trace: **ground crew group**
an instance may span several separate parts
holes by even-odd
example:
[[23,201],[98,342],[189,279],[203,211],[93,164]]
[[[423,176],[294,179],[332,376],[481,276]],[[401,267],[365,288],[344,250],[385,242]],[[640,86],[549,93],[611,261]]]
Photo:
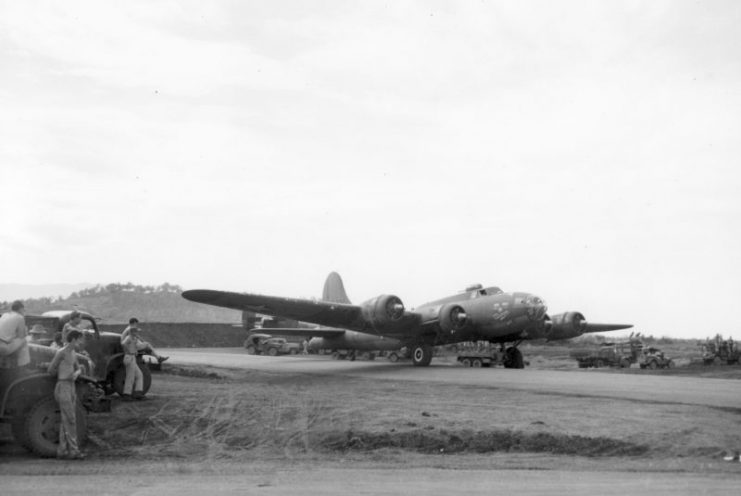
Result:
[[[57,351],[48,367],[48,373],[56,377],[57,381],[54,391],[54,396],[60,408],[59,445],[57,451],[57,458],[80,460],[86,458],[78,447],[76,412],[77,407],[76,380],[83,371],[77,359],[77,352],[83,352],[84,342],[84,334],[80,327],[81,313],[74,311],[60,333],[54,337],[54,342],[49,346]],[[30,364],[30,355],[27,343],[34,341],[33,333],[29,336],[25,322],[25,309],[22,302],[16,301],[11,304],[11,311],[0,316],[0,368],[14,368],[25,367]],[[137,364],[137,353],[142,350],[147,350],[161,363],[169,358],[159,355],[150,344],[141,339],[138,319],[132,317],[120,338],[124,354],[123,361],[126,372],[122,400],[127,401],[140,400],[144,399],[143,374]]]

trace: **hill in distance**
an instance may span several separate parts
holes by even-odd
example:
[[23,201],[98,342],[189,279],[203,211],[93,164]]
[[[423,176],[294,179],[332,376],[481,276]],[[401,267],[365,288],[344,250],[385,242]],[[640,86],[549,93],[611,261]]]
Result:
[[129,283],[115,283],[104,285],[89,285],[71,292],[66,297],[52,296],[45,296],[26,298],[15,296],[5,300],[0,299],[0,313],[8,310],[13,299],[23,299],[27,315],[37,315],[52,310],[67,310],[76,309],[86,311],[99,318],[105,323],[125,323],[132,317],[136,317],[143,322],[190,322],[235,323],[241,322],[241,315],[239,311],[209,306],[188,301],[180,296],[182,290],[180,286],[167,283],[157,286],[142,286]]

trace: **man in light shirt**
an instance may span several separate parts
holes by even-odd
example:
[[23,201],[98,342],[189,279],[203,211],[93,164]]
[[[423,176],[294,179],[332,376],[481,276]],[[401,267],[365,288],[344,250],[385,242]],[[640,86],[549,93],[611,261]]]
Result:
[[143,399],[143,375],[137,363],[137,359],[139,336],[139,328],[130,325],[126,336],[121,343],[124,351],[124,356],[123,361],[126,373],[122,398],[125,402],[134,399]]
[[14,301],[11,306],[11,311],[0,316],[0,368],[16,368],[25,366],[30,363],[30,355],[26,340],[27,333],[27,329],[24,316],[25,312],[24,304],[20,301]]

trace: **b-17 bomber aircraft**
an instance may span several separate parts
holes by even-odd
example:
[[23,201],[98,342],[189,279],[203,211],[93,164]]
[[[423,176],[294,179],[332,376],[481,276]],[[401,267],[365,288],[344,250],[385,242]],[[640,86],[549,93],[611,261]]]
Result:
[[630,328],[631,324],[589,324],[580,312],[569,312],[548,316],[545,302],[537,296],[522,292],[505,293],[498,287],[483,287],[479,284],[468,287],[464,292],[421,305],[414,310],[407,310],[399,297],[392,295],[381,295],[354,306],[347,297],[340,276],[334,272],[327,277],[322,300],[302,299],[201,289],[184,291],[181,296],[190,301],[306,322],[328,327],[319,329],[270,329],[276,333],[319,337],[336,343],[338,348],[365,349],[369,350],[409,348],[414,366],[426,366],[430,364],[435,346],[471,341],[486,341],[504,346],[504,365],[508,368],[524,368],[524,361],[518,346],[525,340],[539,339],[556,340],[573,338],[585,333],[609,331]]

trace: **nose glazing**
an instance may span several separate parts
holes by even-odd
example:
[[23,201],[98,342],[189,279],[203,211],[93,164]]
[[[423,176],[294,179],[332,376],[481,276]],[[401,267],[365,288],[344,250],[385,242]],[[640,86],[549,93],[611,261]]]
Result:
[[527,315],[531,321],[536,321],[543,320],[545,317],[547,311],[547,307],[542,299],[534,295],[530,295],[530,296],[526,298],[525,303],[527,307]]

